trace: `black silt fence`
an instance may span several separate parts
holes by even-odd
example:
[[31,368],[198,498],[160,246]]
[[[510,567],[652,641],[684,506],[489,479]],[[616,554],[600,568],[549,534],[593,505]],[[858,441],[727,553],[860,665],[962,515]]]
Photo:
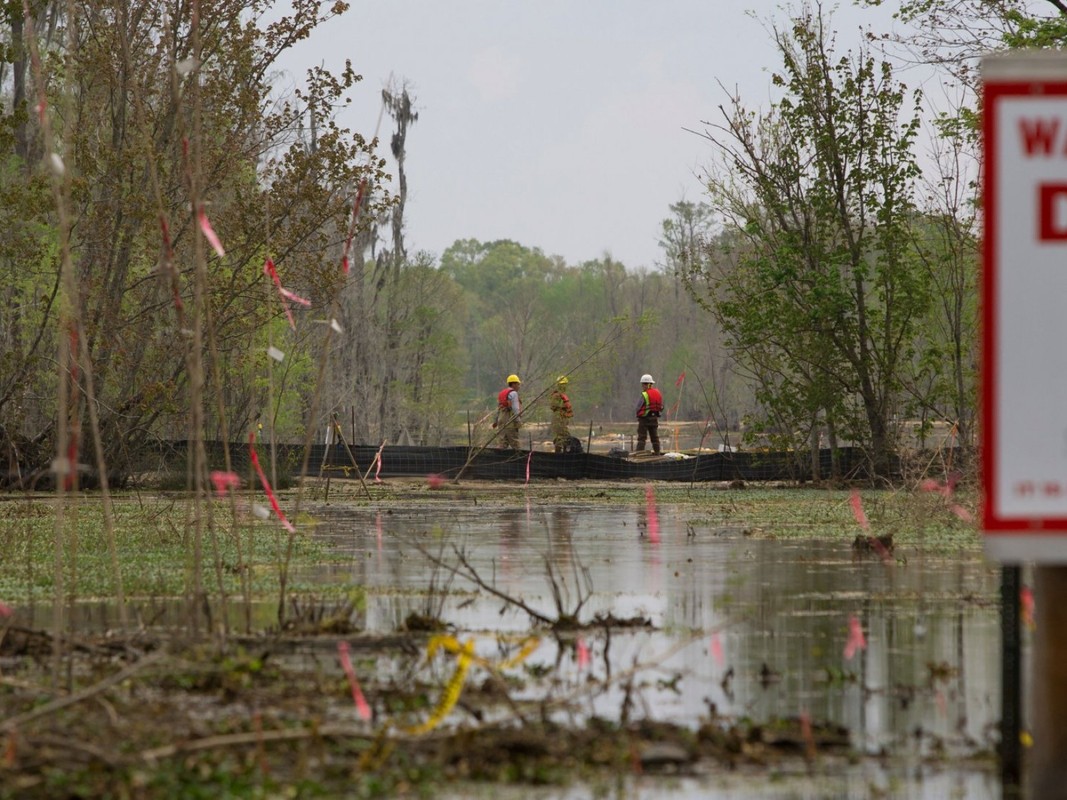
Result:
[[[386,446],[380,450],[380,466],[376,461],[380,448],[363,444],[346,449],[341,444],[311,446],[308,474],[356,479],[356,469],[372,478],[440,476],[446,478],[517,481],[532,479],[656,480],[697,482],[716,481],[802,481],[811,479],[809,453],[766,451],[710,453],[684,459],[631,461],[624,458],[585,453],[567,454],[501,449],[473,449],[463,446],[440,447]],[[157,451],[147,456],[145,461],[177,469],[186,462],[188,445],[186,441],[163,442]],[[866,457],[860,448],[840,448],[837,454],[842,477],[867,478]],[[281,471],[298,476],[303,464],[302,446],[281,444],[274,447]],[[230,460],[235,471],[246,472],[250,464],[248,444],[230,444]],[[210,469],[222,469],[225,464],[225,444],[208,441],[205,445]],[[823,479],[831,474],[831,452],[823,449],[820,454],[820,472]],[[265,465],[271,452],[269,445],[257,446],[258,459]]]

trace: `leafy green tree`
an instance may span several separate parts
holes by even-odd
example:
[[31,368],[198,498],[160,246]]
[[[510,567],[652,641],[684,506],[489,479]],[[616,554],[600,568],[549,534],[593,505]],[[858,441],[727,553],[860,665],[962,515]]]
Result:
[[976,409],[976,384],[978,328],[977,289],[979,243],[976,233],[977,217],[957,211],[953,213],[928,213],[916,219],[913,226],[915,250],[929,281],[932,303],[917,327],[915,353],[912,366],[904,380],[904,386],[911,399],[908,411],[917,413],[920,419],[920,436],[924,439],[932,420],[944,420],[955,427],[959,444],[969,448],[973,446]]
[[[894,17],[907,24],[902,33],[882,38],[897,41],[907,46],[908,60],[913,61],[916,53],[926,63],[942,69],[971,90],[977,89],[979,57],[992,51],[1005,48],[1057,48],[1067,43],[1067,4],[1060,0],[894,0]],[[882,6],[887,4],[887,0],[856,0],[860,5]]]
[[[660,245],[664,252],[666,274],[672,278],[674,313],[667,315],[672,348],[666,359],[669,375],[687,374],[691,388],[678,401],[678,417],[714,418],[720,430],[728,427],[731,405],[741,402],[744,394],[735,375],[735,364],[717,320],[702,313],[705,308],[692,300],[703,293],[693,294],[693,277],[713,270],[707,260],[723,257],[721,249],[710,245],[720,237],[714,214],[709,204],[681,200],[670,206],[671,216],[663,220]],[[688,334],[699,330],[704,334],[698,338]],[[682,396],[685,385],[684,380],[678,391]]]
[[483,401],[502,387],[507,374],[518,373],[531,389],[553,371],[560,369],[560,355],[567,347],[566,330],[559,325],[558,307],[553,306],[551,291],[566,274],[562,261],[546,256],[541,250],[528,248],[507,239],[486,244],[467,240],[455,244],[442,254],[440,268],[466,290],[471,300],[470,329],[468,343],[473,373],[469,386],[472,402]]
[[764,409],[780,414],[791,409],[786,424],[813,431],[818,418],[866,446],[876,472],[887,469],[896,447],[892,416],[899,410],[902,370],[911,358],[912,336],[929,300],[925,279],[911,246],[909,222],[914,212],[913,185],[918,173],[912,149],[919,123],[918,94],[910,117],[902,120],[908,93],[893,77],[889,63],[878,63],[863,48],[856,57],[834,55],[832,37],[821,11],[806,11],[794,19],[790,33],[774,32],[784,69],[772,78],[785,94],[766,114],[753,114],[735,97],[722,123],[705,132],[727,165],[708,180],[712,205],[747,243],[734,272],[724,276],[713,305],[741,360],[767,378],[761,388]]
[[[311,298],[320,317],[331,301],[340,273],[335,242],[351,206],[350,186],[380,178],[381,163],[366,161],[366,142],[332,120],[359,77],[349,67],[336,76],[318,68],[309,73],[308,88],[290,99],[275,99],[269,76],[279,55],[323,22],[346,10],[346,4],[295,0],[291,16],[268,24],[263,17],[267,4],[219,0],[201,4],[198,24],[183,10],[143,0],[117,2],[100,1],[74,4],[32,4],[42,56],[39,72],[58,151],[68,183],[72,257],[78,292],[72,300],[87,358],[79,374],[79,405],[85,410],[90,370],[108,464],[120,480],[137,452],[156,436],[185,435],[190,404],[202,402],[208,413],[204,430],[231,430],[237,419],[227,419],[225,367],[264,361],[249,349],[263,346],[255,333],[282,311],[277,299],[265,303],[263,263],[271,255],[288,288]],[[0,394],[0,424],[9,444],[31,435],[42,441],[41,453],[53,452],[56,424],[53,379],[39,366],[41,354],[56,352],[52,297],[57,276],[55,208],[44,203],[36,160],[42,153],[37,116],[27,112],[39,93],[15,90],[16,103],[0,114],[0,142],[8,154],[0,180],[0,194],[25,199],[18,250],[11,248],[0,284],[19,310],[9,321],[12,373],[29,377],[21,391]],[[190,353],[197,340],[205,342],[207,381],[195,400],[190,391]],[[204,250],[199,209],[225,247],[225,258]],[[21,49],[14,45],[0,53],[19,80],[30,81]],[[302,131],[310,107],[316,116],[315,139],[310,143]],[[4,8],[13,23],[18,13],[10,3]]]
[[[349,283],[342,320],[345,334],[331,360],[334,366],[330,380],[331,412],[342,412],[341,419],[352,419],[355,429],[351,434],[357,443],[377,442],[434,444],[449,443],[450,426],[456,426],[456,413],[461,406],[466,361],[462,346],[466,315],[464,294],[448,275],[434,268],[432,255],[420,253],[403,264],[394,277],[378,286],[375,270],[356,271],[363,276],[362,284]],[[361,294],[365,299],[358,318],[355,314],[354,298]],[[387,370],[383,360],[391,359]]]
[[[517,371],[524,381],[524,397],[534,398],[560,374],[569,373],[576,417],[599,421],[631,421],[640,374],[653,370],[668,392],[671,418],[707,418],[717,405],[719,420],[740,415],[721,406],[730,393],[725,387],[738,383],[718,359],[722,343],[714,322],[680,286],[680,275],[671,271],[633,271],[608,255],[574,266],[512,241],[484,243],[469,239],[455,242],[441,257],[441,268],[462,287],[469,315],[465,339],[470,358],[467,407],[489,408],[504,376]],[[671,381],[688,370],[692,391],[672,393]],[[530,408],[529,419],[547,420],[545,409]]]
[[[915,225],[915,247],[928,273],[935,299],[924,325],[908,390],[925,427],[930,417],[947,419],[957,427],[961,445],[973,448],[976,399],[977,295],[978,254],[977,211],[979,204],[979,66],[982,55],[1006,48],[1057,48],[1067,41],[1067,6],[1059,0],[1010,0],[994,2],[987,0],[904,0],[895,15],[910,25],[892,38],[913,60],[915,52],[961,87],[950,109],[937,112],[931,157],[934,164],[928,181],[923,213]],[[881,5],[881,0],[864,0],[869,5]]]

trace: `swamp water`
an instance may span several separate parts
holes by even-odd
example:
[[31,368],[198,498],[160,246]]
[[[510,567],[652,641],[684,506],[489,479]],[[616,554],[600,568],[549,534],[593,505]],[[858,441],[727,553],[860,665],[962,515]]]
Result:
[[[807,715],[814,722],[846,726],[854,750],[867,756],[856,763],[746,775],[744,770],[678,778],[626,777],[613,787],[521,791],[514,797],[579,798],[598,796],[664,798],[848,797],[999,798],[995,768],[1000,696],[999,570],[973,551],[931,554],[900,547],[892,557],[856,556],[849,542],[778,541],[740,528],[714,525],[691,508],[529,504],[518,507],[372,510],[323,505],[308,509],[320,522],[315,533],[342,557],[331,569],[301,576],[304,583],[339,580],[368,588],[364,625],[369,632],[395,632],[410,614],[437,614],[462,640],[475,639],[479,653],[491,657],[502,639],[530,632],[530,614],[441,566],[460,567],[458,551],[483,582],[550,619],[575,610],[581,622],[608,615],[619,621],[649,621],[650,627],[593,627],[555,637],[545,634],[526,665],[555,675],[549,691],[566,698],[559,714],[575,724],[591,717],[649,719],[696,727],[712,715],[761,723]],[[495,787],[494,798],[513,796]]]
[[[547,800],[737,798],[1001,798],[995,759],[1000,697],[999,568],[984,561],[977,547],[931,553],[903,545],[888,558],[854,553],[851,541],[794,541],[727,524],[692,506],[618,505],[540,500],[532,504],[394,503],[387,509],[310,501],[304,509],[316,522],[312,535],[332,552],[332,564],[294,572],[293,585],[313,594],[316,586],[350,586],[362,595],[357,626],[370,634],[394,635],[412,614],[439,617],[460,642],[473,641],[477,654],[497,664],[533,631],[540,639],[516,674],[524,678],[509,698],[528,712],[540,704],[561,722],[582,726],[592,718],[649,720],[696,728],[712,719],[772,723],[807,716],[813,724],[843,726],[857,760],[818,753],[810,768],[799,756],[767,767],[678,764],[678,775],[620,773],[607,784],[546,788],[492,784],[448,788],[440,797]],[[411,672],[421,653],[368,655],[354,650],[361,675],[374,668],[380,681]],[[115,609],[90,603],[73,610],[71,622],[78,629],[105,629]],[[584,624],[605,616],[621,624],[593,625],[551,634],[529,612],[553,620],[572,613]],[[327,647],[312,657],[311,669],[341,673],[335,653]],[[357,723],[351,704],[339,703],[324,722]],[[432,668],[439,684],[447,681],[457,662],[439,659]],[[255,608],[256,626],[269,625],[275,611],[273,602]],[[469,712],[456,707],[442,725],[471,723]],[[33,624],[46,625],[48,609],[37,607]],[[512,718],[502,703],[485,718]],[[463,576],[465,570],[499,594]]]

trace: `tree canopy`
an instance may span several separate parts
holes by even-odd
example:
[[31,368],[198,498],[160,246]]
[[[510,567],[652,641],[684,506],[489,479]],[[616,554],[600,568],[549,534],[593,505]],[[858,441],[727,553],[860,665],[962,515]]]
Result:
[[[270,4],[213,0],[188,6],[135,2],[42,3],[2,7],[9,36],[0,58],[5,101],[0,110],[0,209],[7,234],[0,243],[0,442],[15,473],[47,474],[67,435],[85,451],[91,421],[119,480],[154,440],[200,437],[232,439],[261,421],[272,435],[296,441],[342,419],[362,441],[462,442],[464,413],[486,414],[506,375],[518,372],[530,397],[568,373],[577,420],[630,420],[636,376],[651,370],[667,391],[670,414],[777,436],[784,447],[861,442],[879,469],[892,459],[907,420],[948,420],[967,444],[973,431],[977,189],[975,63],[989,47],[1060,45],[1067,30],[1067,9],[1057,1],[908,0],[899,4],[898,19],[925,22],[893,40],[872,31],[866,44],[838,53],[829,13],[809,4],[770,28],[782,63],[770,74],[777,100],[760,112],[731,96],[704,131],[712,158],[705,197],[679,200],[663,212],[660,268],[641,271],[607,256],[574,265],[529,243],[459,238],[441,254],[408,251],[406,229],[407,149],[419,146],[417,96],[406,82],[386,87],[381,98],[396,175],[387,175],[372,134],[343,128],[336,118],[360,80],[356,67],[308,70],[306,88],[278,97],[272,79],[280,54],[347,10],[347,3],[296,0],[285,18],[269,19]],[[882,49],[898,45],[954,77],[965,90],[956,107],[930,114]]]

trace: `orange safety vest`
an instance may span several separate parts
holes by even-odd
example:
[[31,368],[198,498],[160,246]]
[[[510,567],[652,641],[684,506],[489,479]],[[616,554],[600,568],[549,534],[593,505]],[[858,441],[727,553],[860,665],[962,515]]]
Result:
[[[514,390],[510,387],[506,387],[498,393],[498,409],[511,411],[511,408],[508,399],[509,394]],[[521,412],[521,399],[519,404]]]
[[561,414],[564,418],[569,418],[573,416],[573,412],[571,404],[567,395],[561,392],[554,392],[552,396],[551,410],[555,413]]
[[663,409],[663,401],[662,396],[658,389],[652,387],[647,390],[642,392],[643,403],[637,412],[637,417],[653,416],[657,418]]

